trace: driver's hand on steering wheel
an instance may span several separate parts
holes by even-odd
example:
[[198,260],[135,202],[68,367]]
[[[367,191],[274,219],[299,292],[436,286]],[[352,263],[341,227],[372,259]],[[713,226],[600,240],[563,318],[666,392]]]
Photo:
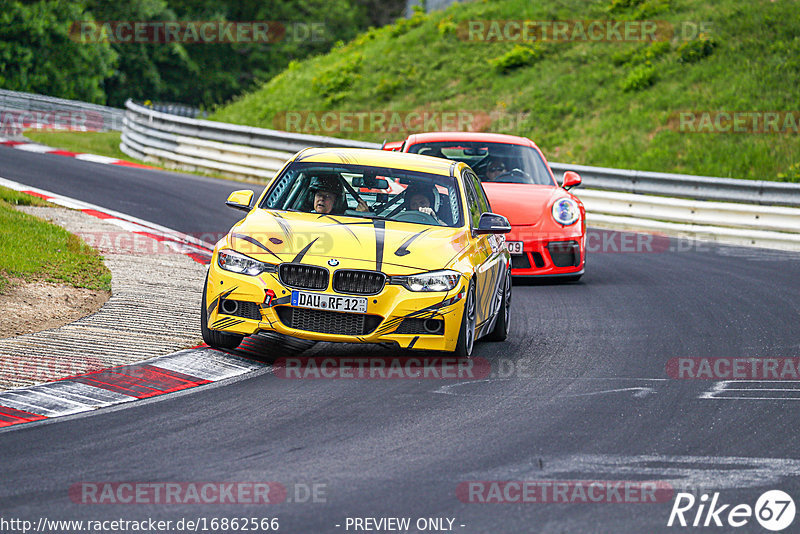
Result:
[[418,210],[419,211],[426,214],[431,216],[432,217],[438,222],[443,222],[439,218],[434,210],[430,207],[419,207]]
[[370,211],[370,210],[366,203],[362,200],[358,200],[358,204],[356,210],[356,211],[361,212],[365,212]]

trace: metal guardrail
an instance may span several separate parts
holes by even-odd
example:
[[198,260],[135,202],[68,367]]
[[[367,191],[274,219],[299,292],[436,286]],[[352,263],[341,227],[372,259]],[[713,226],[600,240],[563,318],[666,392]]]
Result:
[[[583,187],[573,190],[586,203],[590,226],[620,229],[638,229],[738,244],[800,250],[800,184],[744,180],[636,171],[550,163],[558,179],[568,169],[582,174]],[[328,137],[301,134],[194,119],[167,114],[128,101],[120,149],[132,157],[181,169],[212,171],[238,177],[270,179],[294,153],[308,147],[347,147],[380,149],[379,144]]]
[[641,171],[551,163],[551,166],[558,179],[566,170],[572,170],[580,174],[586,187],[603,190],[704,200],[770,205],[778,205],[800,207],[800,184],[769,181],[748,180]]
[[[121,131],[123,127],[124,110],[95,104],[29,93],[19,92],[0,89],[0,110],[10,115],[3,123],[3,128],[11,128],[13,124],[22,124],[26,127],[56,129],[60,128],[84,131]],[[20,132],[4,132],[8,133],[22,133]]]
[[182,104],[166,102],[153,102],[146,101],[138,104],[151,109],[168,114],[192,118],[201,118],[205,119],[208,115],[208,112],[203,110]]
[[269,179],[296,152],[311,146],[328,147],[381,148],[378,144],[327,137],[306,135],[267,129],[243,126],[177,116],[157,111],[137,104],[129,100],[126,104],[127,109],[120,147],[124,153],[141,160],[163,164],[168,167],[186,170],[203,170],[246,178]]
[[590,226],[609,229],[646,231],[681,237],[732,244],[800,251],[800,209],[792,207],[755,205],[751,204],[690,200],[658,196],[604,191],[580,187],[571,191],[583,201],[587,211],[587,221]]

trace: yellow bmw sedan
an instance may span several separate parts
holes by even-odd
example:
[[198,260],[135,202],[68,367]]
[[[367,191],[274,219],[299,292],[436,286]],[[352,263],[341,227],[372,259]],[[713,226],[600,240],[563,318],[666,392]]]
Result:
[[475,339],[505,340],[509,331],[511,295],[510,258],[503,235],[511,230],[507,219],[493,213],[479,179],[467,165],[438,158],[377,150],[333,148],[305,150],[292,157],[253,203],[253,191],[236,191],[230,195],[226,205],[248,212],[215,247],[203,292],[201,328],[204,341],[214,349],[236,348],[246,334],[274,332],[317,341],[390,344],[409,349],[447,351],[458,357],[470,357]]

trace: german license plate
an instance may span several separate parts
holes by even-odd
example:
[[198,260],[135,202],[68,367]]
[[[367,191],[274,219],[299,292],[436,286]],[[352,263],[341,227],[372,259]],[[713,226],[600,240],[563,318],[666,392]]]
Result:
[[515,255],[519,255],[523,254],[523,241],[506,241],[508,253]]
[[292,291],[290,305],[305,308],[336,311],[366,313],[367,311],[367,298],[359,297],[350,297],[299,291]]

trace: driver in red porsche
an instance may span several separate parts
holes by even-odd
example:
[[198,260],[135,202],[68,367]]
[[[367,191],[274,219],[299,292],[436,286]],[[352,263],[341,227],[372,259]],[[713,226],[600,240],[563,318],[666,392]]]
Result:
[[493,181],[499,176],[506,172],[506,168],[504,162],[500,160],[495,160],[489,163],[487,168],[485,180],[488,181]]

